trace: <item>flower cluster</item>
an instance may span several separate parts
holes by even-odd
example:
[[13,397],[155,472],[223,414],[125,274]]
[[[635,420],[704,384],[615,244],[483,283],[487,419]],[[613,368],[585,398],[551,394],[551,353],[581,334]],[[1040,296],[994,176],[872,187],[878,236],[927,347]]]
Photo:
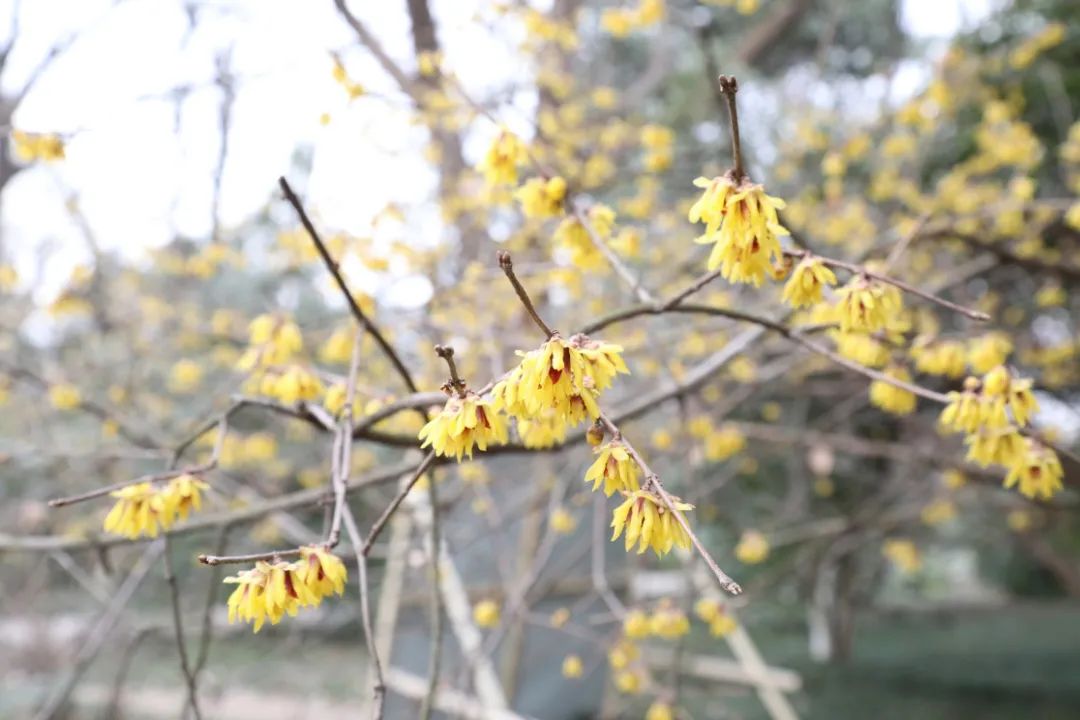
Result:
[[255,567],[227,578],[223,582],[239,585],[228,598],[229,622],[241,621],[253,623],[255,632],[259,632],[267,619],[273,624],[277,624],[285,614],[295,616],[300,608],[318,606],[327,595],[343,594],[348,571],[342,561],[322,546],[301,546],[301,558],[293,563],[280,560],[256,562]]
[[782,200],[767,195],[762,186],[751,183],[745,178],[736,183],[730,176],[711,178],[698,177],[693,183],[704,190],[702,196],[691,206],[688,216],[691,223],[703,222],[706,226],[705,231],[696,241],[702,244],[714,244],[706,266],[711,271],[720,268],[723,277],[732,282],[760,285],[773,264],[783,257],[778,237],[789,233],[779,222],[777,210],[786,206]]
[[524,354],[519,365],[494,387],[492,394],[494,407],[505,411],[519,419],[531,420],[542,415],[549,418],[548,411],[554,411],[555,417],[572,426],[587,418],[592,419],[599,417],[600,411],[595,399],[599,392],[609,387],[617,374],[630,373],[621,356],[622,346],[593,340],[580,333],[566,341],[556,333],[538,349]]
[[979,430],[1001,430],[1010,424],[1008,408],[1016,425],[1022,427],[1027,425],[1038,406],[1032,391],[1032,380],[1025,378],[1013,378],[1003,366],[998,366],[981,379],[970,377],[965,380],[963,392],[952,391],[948,395],[949,401],[940,418],[941,426],[946,430],[971,434]]
[[292,361],[303,349],[303,340],[299,327],[293,322],[266,313],[255,318],[249,325],[249,346],[236,363],[237,369],[250,373],[244,385],[244,390],[277,399],[285,404],[291,405],[301,401],[313,401],[322,397],[324,388],[317,375],[305,365]]
[[[690,550],[691,542],[689,534],[680,522],[666,506],[660,497],[648,490],[636,490],[625,494],[626,500],[614,510],[612,524],[613,531],[612,540],[616,540],[625,532],[625,547],[628,552],[637,542],[639,555],[650,547],[660,558],[674,547]],[[672,498],[673,509],[685,523],[684,511],[693,510],[693,505]]]
[[442,410],[421,429],[418,436],[423,442],[422,447],[432,446],[437,455],[456,458],[459,462],[465,456],[472,457],[474,446],[484,452],[490,443],[505,443],[508,439],[508,431],[505,421],[494,409],[491,402],[481,398],[470,391],[463,396],[452,395]]
[[1062,488],[1063,469],[1055,452],[1036,440],[1022,436],[1019,429],[1028,425],[1039,406],[1032,390],[1032,379],[1013,377],[1004,366],[998,365],[981,378],[967,377],[962,391],[948,393],[948,402],[939,419],[940,426],[944,431],[964,433],[968,460],[983,466],[994,464],[1007,468],[1005,487],[1016,487],[1026,497],[1048,499]]
[[169,529],[176,521],[185,519],[194,511],[200,510],[202,503],[201,493],[209,487],[205,482],[190,474],[184,474],[173,478],[163,487],[157,487],[150,481],[128,486],[109,494],[118,500],[104,520],[104,531],[134,539],[140,536],[156,537],[161,529]]

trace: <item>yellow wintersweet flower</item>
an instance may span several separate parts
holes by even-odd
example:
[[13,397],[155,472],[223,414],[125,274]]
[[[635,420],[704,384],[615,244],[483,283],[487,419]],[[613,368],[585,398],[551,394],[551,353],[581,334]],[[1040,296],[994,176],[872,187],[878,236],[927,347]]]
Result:
[[650,617],[648,623],[649,633],[664,639],[675,639],[689,633],[690,623],[684,612],[680,609],[665,604],[657,609]]
[[473,609],[473,618],[476,625],[482,628],[492,628],[498,625],[500,617],[500,609],[498,604],[492,600],[482,600],[475,605]]
[[365,88],[361,84],[354,81],[349,77],[343,64],[339,58],[335,56],[333,62],[332,76],[337,83],[345,90],[351,100],[361,97],[365,92]]
[[1022,533],[1030,529],[1032,522],[1031,514],[1023,510],[1011,510],[1006,517],[1008,527],[1014,532]]
[[585,482],[593,481],[593,491],[598,490],[602,481],[604,494],[609,497],[616,491],[624,491],[631,492],[639,489],[638,475],[639,471],[637,464],[630,456],[621,440],[616,439],[595,450],[597,458],[587,471],[585,477]]
[[351,327],[336,329],[320,348],[319,357],[323,362],[333,364],[347,364],[351,359],[355,332]]
[[[908,415],[916,409],[916,397],[913,393],[882,380],[874,380],[870,386],[870,400],[872,404],[890,413],[898,415]],[[889,367],[884,371],[885,375],[897,380],[910,383],[912,379],[906,368],[894,365]]]
[[437,455],[456,458],[460,462],[465,455],[472,459],[474,445],[484,452],[490,443],[507,443],[508,431],[505,420],[496,410],[490,401],[481,398],[471,391],[463,397],[452,395],[442,410],[419,431],[418,438],[423,441],[421,448],[432,446]]
[[733,456],[742,450],[746,443],[745,437],[736,425],[726,424],[707,435],[705,442],[705,455],[708,460],[715,462],[721,462]]
[[974,378],[967,378],[963,392],[950,391],[947,396],[949,401],[940,416],[939,422],[942,428],[948,431],[956,432],[973,433],[981,426],[983,417],[982,405],[976,390],[979,386],[978,380]]
[[[340,415],[344,409],[347,401],[347,386],[341,383],[337,383],[326,390],[322,403],[325,408],[334,416]],[[352,412],[354,418],[360,414],[361,408],[361,403],[359,399],[354,397]]]
[[627,639],[634,640],[645,639],[650,633],[650,622],[649,618],[645,612],[639,609],[634,609],[627,612],[623,620],[623,634]]
[[163,523],[166,507],[164,496],[149,482],[143,482],[109,493],[117,502],[104,519],[104,531],[133,539],[143,535],[156,538]]
[[[674,547],[689,549],[691,545],[690,536],[679,521],[675,519],[659,497],[646,490],[638,490],[626,494],[626,500],[614,510],[612,524],[613,532],[612,541],[618,539],[625,529],[625,549],[629,551],[638,542],[638,555],[651,547],[656,554],[661,557],[669,552]],[[684,512],[693,509],[693,505],[672,498],[674,508],[685,522]]]
[[968,349],[968,361],[971,368],[974,372],[981,374],[989,372],[995,367],[1003,364],[1013,349],[1012,341],[1002,332],[992,332],[971,340]]
[[169,380],[169,387],[173,392],[186,393],[191,392],[198,387],[202,378],[202,368],[194,361],[187,359],[182,359],[175,363],[170,371]]
[[492,391],[493,405],[520,419],[530,420],[550,408],[567,423],[575,425],[587,417],[593,419],[600,417],[595,395],[610,386],[617,373],[630,373],[621,356],[622,346],[592,340],[581,333],[565,340],[556,333],[540,348],[524,354],[520,364],[505,378],[498,383]]
[[50,403],[56,410],[71,410],[79,407],[82,401],[78,388],[73,385],[66,383],[62,383],[49,386],[48,395]]
[[783,288],[782,300],[795,308],[799,308],[816,304],[822,302],[822,289],[824,285],[832,286],[836,285],[837,279],[831,269],[824,265],[820,259],[807,255],[795,268],[790,278]]
[[925,525],[934,526],[946,523],[956,517],[956,506],[950,499],[938,499],[924,505],[920,512],[920,518]]
[[333,594],[342,595],[347,581],[347,569],[342,560],[320,545],[300,546],[301,559],[295,563],[295,577],[298,587],[297,593],[303,588],[316,606],[326,596]]
[[747,530],[741,536],[735,550],[736,559],[745,564],[757,564],[762,562],[769,556],[770,546],[767,539],[761,532],[754,530]]
[[513,185],[517,183],[517,168],[528,162],[529,156],[527,147],[516,134],[503,129],[491,145],[477,169],[484,174],[486,180],[489,185]]
[[650,705],[645,714],[645,720],[674,720],[674,713],[672,707],[667,703],[663,701],[657,700]]
[[202,504],[201,493],[210,488],[207,483],[195,476],[186,473],[172,479],[161,494],[164,501],[164,507],[161,515],[162,527],[169,528],[176,519],[186,519],[192,512],[201,510]]
[[702,598],[694,603],[694,614],[705,623],[711,623],[724,611],[721,605],[717,600],[710,598]]
[[537,449],[547,448],[562,444],[566,440],[567,425],[563,418],[554,410],[549,408],[540,412],[537,416],[527,419],[518,418],[516,427],[523,444],[528,448]]
[[720,268],[723,277],[732,282],[760,285],[773,263],[781,259],[782,251],[777,237],[790,234],[779,222],[777,210],[786,206],[782,200],[767,195],[762,185],[756,185],[743,178],[737,186],[729,176],[708,179],[701,176],[694,181],[695,185],[704,189],[702,197],[691,206],[688,216],[690,223],[703,222],[707,225],[704,234],[696,240],[701,244],[715,244],[706,265],[710,271]]
[[283,373],[273,372],[266,372],[259,380],[259,391],[264,395],[276,398],[286,405],[293,405],[302,401],[313,401],[319,399],[325,390],[317,375],[301,365],[292,364]]
[[842,331],[846,333],[854,330],[870,333],[884,329],[892,317],[900,313],[902,306],[899,296],[878,282],[864,275],[853,277],[844,287],[837,291],[840,299],[839,306],[839,319]]
[[907,539],[889,539],[883,544],[882,552],[885,557],[904,574],[910,574],[918,571],[922,564],[921,554],[913,542]]
[[14,146],[14,155],[21,162],[27,163],[39,160],[50,162],[65,159],[65,147],[63,139],[58,134],[48,133],[33,133],[20,130],[13,130],[10,136]]
[[[587,212],[588,228],[575,216],[567,217],[561,222],[556,230],[553,238],[556,244],[568,251],[572,263],[577,267],[584,270],[594,270],[605,267],[606,261],[602,252],[593,240],[593,234],[598,242],[605,242],[609,240],[613,231],[616,215],[615,211],[606,205],[599,204],[594,206]],[[588,232],[591,227],[592,233]]]
[[581,677],[583,673],[583,663],[580,657],[576,655],[567,655],[563,661],[561,671],[563,676],[569,679],[576,679]]
[[616,688],[621,692],[625,694],[636,694],[640,692],[642,683],[640,675],[635,671],[631,670],[627,670],[616,674],[614,681]]
[[625,669],[628,665],[639,657],[640,652],[636,644],[624,638],[618,641],[608,652],[608,661],[612,669],[617,670]]
[[563,508],[557,508],[551,515],[549,522],[550,529],[557,534],[566,535],[572,533],[576,529],[577,522],[573,515]]
[[942,474],[942,484],[949,490],[957,490],[967,484],[967,478],[962,472],[956,469],[947,469]]
[[227,601],[230,625],[238,620],[252,623],[257,634],[269,617],[271,624],[277,624],[286,613],[294,617],[302,605],[318,603],[306,595],[306,591],[298,581],[296,564],[279,561],[271,562],[257,561],[253,569],[241,571],[236,575],[225,578],[223,582],[238,585]]
[[1003,483],[1006,488],[1017,486],[1021,494],[1029,498],[1050,499],[1055,494],[1063,489],[1063,468],[1057,455],[1054,451],[1031,439],[1023,439],[1023,449],[1012,465]]
[[961,377],[964,373],[967,362],[965,350],[963,344],[957,341],[924,342],[917,339],[915,345],[911,351],[911,355],[915,360],[916,369],[924,373],[955,378]]
[[546,180],[542,178],[531,178],[513,194],[519,200],[522,206],[522,212],[527,218],[536,219],[545,219],[562,214],[564,201],[567,190],[567,182],[561,177],[557,176]]
[[883,343],[871,336],[860,332],[846,332],[834,331],[829,334],[836,343],[836,348],[838,353],[867,367],[876,368],[884,366],[888,362],[890,355],[888,349]]
[[0,292],[13,292],[17,285],[19,279],[18,272],[12,264],[0,263]]
[[965,443],[968,447],[966,459],[985,467],[991,464],[996,464],[1005,467],[1012,467],[1024,454],[1024,439],[1014,427],[1009,427],[1003,430],[995,430],[981,429],[965,438]]
[[249,325],[249,347],[237,364],[239,370],[250,370],[261,367],[284,364],[303,349],[303,340],[298,326],[293,322],[281,319],[269,314],[264,314],[255,318]]
[[[1038,404],[1031,390],[1032,386],[1032,380],[1028,378],[1013,378],[1003,366],[999,366],[985,375],[983,379],[983,391],[986,396],[993,398],[1008,406],[1017,424],[1022,427],[1028,424],[1033,413],[1038,410]],[[1003,418],[1005,410],[1001,409],[998,413]]]

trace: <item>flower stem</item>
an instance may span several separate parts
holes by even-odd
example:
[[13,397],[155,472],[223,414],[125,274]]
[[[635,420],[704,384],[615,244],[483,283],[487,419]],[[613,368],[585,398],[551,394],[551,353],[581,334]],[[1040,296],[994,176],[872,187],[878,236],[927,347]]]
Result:
[[732,170],[733,179],[739,181],[746,177],[742,152],[736,100],[736,94],[738,90],[738,83],[734,76],[720,75],[719,80],[719,87],[725,98],[730,121],[730,127],[734,168]]
[[452,347],[439,344],[434,347],[435,351],[438,356],[445,360],[449,368],[450,378],[448,385],[463,399],[466,395],[466,383],[459,376],[454,359],[454,351]]
[[514,288],[517,295],[532,319],[549,339],[556,334],[544,321],[539,315],[527,292],[513,271],[512,259],[509,251],[498,251],[497,256],[500,267]]

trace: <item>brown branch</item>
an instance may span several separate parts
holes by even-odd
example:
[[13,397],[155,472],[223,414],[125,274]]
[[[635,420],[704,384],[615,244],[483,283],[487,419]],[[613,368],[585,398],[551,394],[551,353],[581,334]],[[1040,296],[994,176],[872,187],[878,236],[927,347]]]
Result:
[[172,548],[168,536],[164,537],[164,545],[163,562],[166,580],[169,587],[169,594],[172,611],[172,621],[181,670],[186,682],[188,694],[187,703],[191,710],[195,720],[201,720],[202,717],[198,702],[198,689],[197,680],[189,661],[184,634],[178,585],[173,566],[171,554]]
[[462,398],[466,397],[467,387],[465,381],[460,378],[454,359],[454,351],[452,347],[439,344],[434,348],[437,355],[447,363],[450,376],[447,386],[457,393]]
[[373,525],[363,545],[362,553],[365,557],[369,555],[371,550],[386,524],[419,479],[435,461],[435,451],[430,451],[416,468],[410,478],[403,486]]
[[539,315],[527,292],[514,272],[511,255],[508,251],[499,250],[496,255],[500,267],[513,287],[519,299],[532,319],[545,334],[548,339],[556,334]]
[[284,177],[279,177],[279,184],[287,201],[292,205],[306,231],[346,300],[355,319],[362,327],[370,333],[394,367],[410,391],[416,393],[418,389],[410,373],[397,353],[379,329],[365,314],[350,291],[337,263],[332,257],[306,212],[301,202]]
[[720,75],[718,79],[718,88],[724,97],[729,118],[733,160],[732,179],[737,183],[746,177],[742,151],[736,100],[736,94],[738,90],[738,83],[734,76]]
[[[934,295],[910,284],[887,275],[871,271],[864,266],[836,259],[815,255],[815,259],[828,266],[840,268],[858,275],[862,275],[893,286],[907,293],[917,296],[975,320],[982,321],[988,321],[991,317],[983,312],[962,306]],[[785,251],[783,255],[794,258],[801,258],[807,255],[806,251],[793,250]]]
[[364,544],[363,537],[358,528],[351,509],[346,506],[344,510],[344,523],[353,548],[358,570],[358,580],[361,610],[361,625],[367,650],[371,660],[374,678],[372,690],[372,719],[382,720],[386,690],[382,664],[374,639],[371,617],[366,555],[363,549]]

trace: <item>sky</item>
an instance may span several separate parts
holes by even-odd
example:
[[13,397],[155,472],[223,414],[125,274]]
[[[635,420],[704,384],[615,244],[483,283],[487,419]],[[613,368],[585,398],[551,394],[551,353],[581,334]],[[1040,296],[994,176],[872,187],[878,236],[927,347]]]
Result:
[[[434,178],[422,159],[424,133],[409,124],[392,82],[356,42],[329,0],[204,0],[194,3],[200,19],[192,26],[180,0],[22,0],[17,47],[1,84],[10,94],[55,42],[77,31],[77,40],[42,76],[15,114],[14,125],[24,130],[63,133],[69,137],[66,161],[22,171],[5,191],[0,220],[6,251],[41,303],[56,295],[73,267],[90,258],[85,239],[63,206],[74,195],[98,244],[136,261],[177,235],[204,239],[210,233],[211,180],[219,149],[220,90],[214,83],[216,59],[229,52],[232,71],[238,78],[220,208],[222,228],[236,227],[263,209],[279,175],[289,172],[297,146],[313,149],[313,167],[306,195],[322,226],[374,236],[371,220],[388,202],[417,200],[433,193]],[[530,72],[514,54],[515,27],[496,34],[472,22],[476,14],[491,18],[486,0],[433,0],[447,61],[475,97]],[[910,32],[929,41],[945,39],[989,13],[994,0],[903,0],[901,21]],[[411,66],[408,21],[400,2],[352,3],[391,54]],[[330,51],[343,51],[350,75],[380,96],[350,101],[331,77]],[[434,210],[409,217],[407,227],[392,231],[413,238],[436,238],[440,230]],[[902,94],[915,91],[926,79],[925,63],[905,63],[893,87]],[[0,37],[9,37],[12,0],[0,0]],[[477,159],[486,140],[475,136],[465,148],[470,160]],[[189,91],[178,110],[172,94],[177,88]],[[325,112],[332,118],[327,126],[319,122]],[[37,257],[47,258],[38,273]]]

